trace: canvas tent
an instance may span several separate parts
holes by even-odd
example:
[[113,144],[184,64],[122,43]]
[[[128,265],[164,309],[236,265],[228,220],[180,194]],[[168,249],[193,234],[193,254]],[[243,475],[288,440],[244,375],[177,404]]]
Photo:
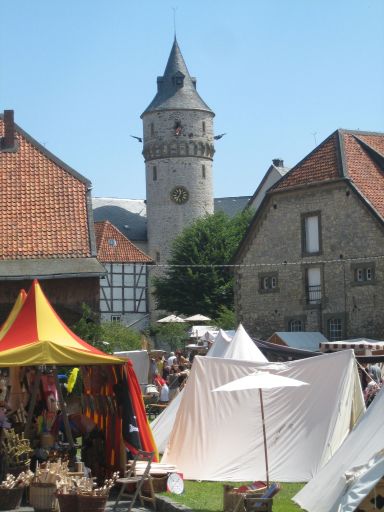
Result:
[[[212,390],[228,382],[244,376],[259,368],[265,367],[269,364],[197,356],[187,383],[168,445],[163,457],[163,462],[176,465],[186,479],[221,481],[251,481],[264,478],[265,474],[262,436],[260,432],[261,417],[254,390],[224,394],[212,393]],[[272,480],[296,482],[309,481],[334,453],[348,434],[350,426],[364,410],[364,403],[354,357],[352,350],[313,358],[285,363],[279,374],[307,382],[311,385],[293,389],[278,389],[265,391],[264,395],[270,474]]]
[[293,499],[297,503],[308,512],[351,512],[356,509],[361,502],[384,474],[384,424],[383,420],[384,400],[384,389],[382,389],[340,448],[331,459],[315,476]]
[[16,316],[5,334],[0,340],[0,365],[4,367],[21,366],[52,365],[68,365],[72,366],[98,364],[122,364],[121,360],[113,356],[106,354],[82,340],[67,327],[54,310],[45,296],[37,280],[35,280],[26,298]]
[[[220,330],[211,348],[205,357],[215,357],[230,358],[236,355],[236,359],[243,359],[248,361],[261,362],[267,362],[267,360],[246,332],[241,323],[232,339],[225,331]],[[177,414],[184,395],[184,390],[172,400],[170,404],[151,424],[152,430],[159,452],[163,453],[165,450],[176,419]]]
[[127,360],[131,360],[135,374],[136,374],[142,392],[144,392],[146,387],[148,384],[148,380],[150,365],[150,360],[149,355],[147,350],[134,350],[130,351],[122,351],[114,352],[114,355],[122,359]]

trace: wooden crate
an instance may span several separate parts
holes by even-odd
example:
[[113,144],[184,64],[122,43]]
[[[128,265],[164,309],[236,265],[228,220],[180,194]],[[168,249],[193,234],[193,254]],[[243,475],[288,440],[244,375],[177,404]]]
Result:
[[[380,508],[383,508],[384,496],[384,478],[382,478],[371,491],[362,502],[359,506],[356,512],[368,512],[380,510]],[[379,500],[380,507],[375,505],[375,499]]]

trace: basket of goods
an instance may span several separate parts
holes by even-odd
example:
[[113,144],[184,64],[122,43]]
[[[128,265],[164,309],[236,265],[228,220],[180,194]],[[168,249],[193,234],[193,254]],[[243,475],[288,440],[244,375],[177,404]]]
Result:
[[238,512],[246,512],[245,499],[253,497],[260,497],[264,493],[267,488],[266,483],[257,481],[251,484],[238,487],[236,487],[226,484],[223,487],[224,494],[223,499],[223,508],[224,512],[230,512],[236,508],[237,508]]
[[29,489],[29,503],[35,510],[35,512],[50,512],[58,510],[58,500],[56,495],[59,483],[63,480],[67,478],[68,472],[68,466],[67,462],[62,463],[60,460],[54,463],[47,462],[44,467],[41,466],[36,468],[35,474]]
[[12,429],[4,429],[2,434],[0,450],[4,456],[6,462],[7,472],[17,477],[20,473],[25,472],[29,469],[30,461],[30,455],[32,451],[29,440],[24,438],[24,433],[18,434]]
[[[156,493],[166,492],[167,491],[167,487],[168,473],[164,475],[151,475],[150,478],[152,482],[153,490]],[[147,494],[151,492],[150,482],[148,477],[143,483],[142,488],[143,494],[147,495]]]
[[111,479],[106,479],[103,486],[94,489],[94,482],[92,478],[82,477],[73,477],[61,479],[57,493],[57,497],[60,508],[60,512],[104,512],[107,502],[110,490],[115,483],[118,477],[118,473],[114,473]]
[[23,495],[25,487],[28,486],[30,481],[33,476],[32,472],[28,471],[28,472],[20,474],[17,478],[10,474],[8,474],[5,480],[0,483],[0,511],[7,511],[17,509],[20,505]]

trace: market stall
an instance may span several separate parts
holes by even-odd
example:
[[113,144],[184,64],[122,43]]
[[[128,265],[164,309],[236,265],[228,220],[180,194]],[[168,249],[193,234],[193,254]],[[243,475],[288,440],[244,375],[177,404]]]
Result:
[[[59,457],[63,455],[61,449],[67,449],[70,461],[74,462],[80,451],[73,437],[82,437],[82,456],[88,448],[88,459],[92,454],[95,464],[106,460],[104,467],[95,476],[103,478],[125,464],[125,447],[130,450],[154,448],[151,432],[146,420],[139,386],[130,363],[103,352],[88,344],[69,329],[55,312],[45,296],[38,282],[35,280],[27,296],[20,294],[8,318],[0,330],[0,364],[2,375],[7,391],[3,406],[6,415],[17,435],[30,440],[31,446],[38,460],[43,450],[47,453],[58,452]],[[59,381],[58,367],[73,367],[79,369],[71,374],[72,380],[79,379],[80,385],[76,399],[68,398],[68,389]],[[70,403],[71,410],[67,411],[67,399]]]

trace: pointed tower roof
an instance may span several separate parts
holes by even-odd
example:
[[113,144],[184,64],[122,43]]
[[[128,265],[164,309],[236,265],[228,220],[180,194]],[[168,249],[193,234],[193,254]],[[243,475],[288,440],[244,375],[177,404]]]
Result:
[[155,97],[147,108],[143,113],[142,116],[149,112],[161,110],[172,110],[176,109],[197,110],[202,110],[212,112],[211,110],[198,94],[196,88],[196,79],[190,76],[190,75],[179,47],[176,37],[175,37],[169,58],[163,76],[157,78],[158,91]]

